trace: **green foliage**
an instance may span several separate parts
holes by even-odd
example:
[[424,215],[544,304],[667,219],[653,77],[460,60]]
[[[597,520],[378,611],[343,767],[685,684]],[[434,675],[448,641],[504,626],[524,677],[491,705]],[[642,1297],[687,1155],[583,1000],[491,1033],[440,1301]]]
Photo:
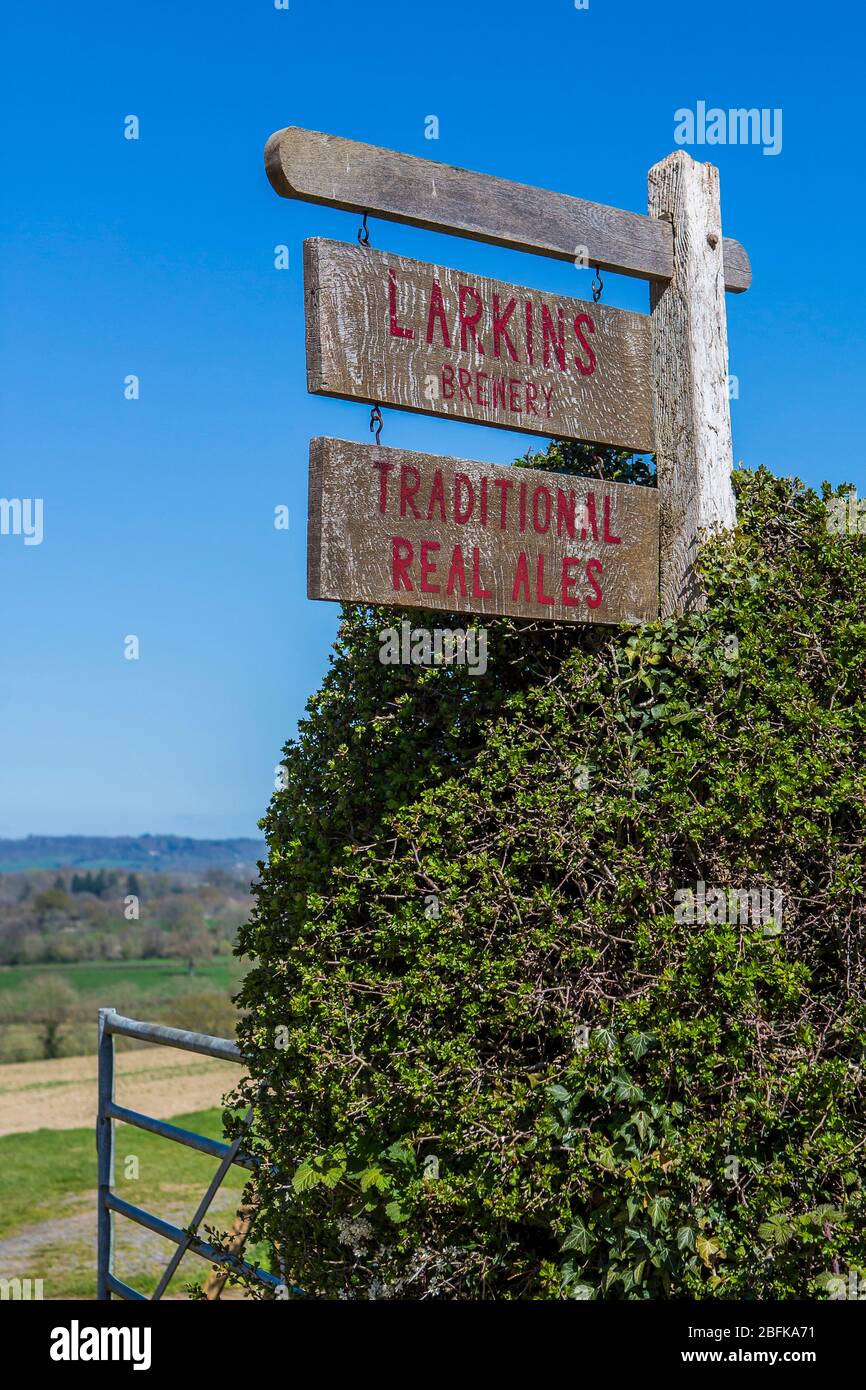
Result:
[[[865,1264],[863,1179],[864,903],[866,547],[861,539],[828,535],[824,502],[797,482],[763,472],[737,474],[739,530],[702,550],[706,611],[630,629],[489,620],[489,669],[483,679],[459,669],[380,665],[377,632],[395,620],[393,611],[346,608],[331,668],[284,760],[288,774],[263,823],[270,848],[254,914],[239,941],[254,963],[243,984],[240,1041],[253,1060],[248,1097],[262,1080],[254,1146],[264,1159],[256,1233],[277,1245],[284,1275],[315,1294],[344,1297],[551,1298],[785,1298],[826,1296],[827,1277]],[[678,921],[674,894],[698,883],[772,888],[783,893],[783,924]],[[559,445],[521,463],[649,482],[645,466],[613,451]]]
[[96,873],[88,872],[81,874],[75,873],[72,877],[71,889],[72,893],[91,893],[98,897],[104,897],[115,890],[118,880],[118,874],[101,869]]

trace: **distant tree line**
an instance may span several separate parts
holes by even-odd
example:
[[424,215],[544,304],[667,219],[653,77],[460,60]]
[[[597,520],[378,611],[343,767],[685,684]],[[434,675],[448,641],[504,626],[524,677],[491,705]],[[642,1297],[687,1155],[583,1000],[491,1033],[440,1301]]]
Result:
[[249,915],[249,884],[217,868],[200,877],[115,871],[101,869],[59,874],[53,871],[35,870],[0,875],[0,965],[58,963],[106,959],[113,960],[183,958],[192,972],[199,961],[231,951],[238,930]]

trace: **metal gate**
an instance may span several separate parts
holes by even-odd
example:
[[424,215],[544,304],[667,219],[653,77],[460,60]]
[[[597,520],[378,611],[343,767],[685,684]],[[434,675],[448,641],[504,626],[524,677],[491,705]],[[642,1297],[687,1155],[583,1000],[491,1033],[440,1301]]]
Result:
[[[121,1299],[147,1301],[147,1297],[116,1277],[113,1267],[114,1214],[131,1220],[175,1243],[175,1249],[151,1299],[160,1299],[187,1249],[230,1272],[241,1272],[273,1290],[276,1297],[290,1295],[281,1279],[260,1267],[248,1264],[237,1255],[225,1254],[197,1236],[198,1228],[232,1164],[254,1171],[257,1161],[241,1152],[242,1133],[230,1146],[114,1103],[115,1058],[114,1036],[118,1034],[242,1064],[245,1059],[233,1041],[120,1016],[111,1008],[99,1009],[97,1150],[98,1181],[97,1300],[110,1301],[113,1294]],[[113,1192],[114,1172],[114,1121],[121,1121],[219,1159],[219,1166],[186,1231],[149,1212],[126,1201]],[[244,1118],[244,1125],[248,1125],[253,1113],[251,1107]]]

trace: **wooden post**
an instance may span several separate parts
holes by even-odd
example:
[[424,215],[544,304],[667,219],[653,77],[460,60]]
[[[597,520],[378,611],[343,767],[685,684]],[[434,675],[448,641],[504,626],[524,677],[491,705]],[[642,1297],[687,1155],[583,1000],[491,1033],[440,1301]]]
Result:
[[701,607],[704,602],[692,569],[701,534],[736,526],[736,512],[731,480],[732,452],[728,382],[728,361],[718,168],[694,161],[685,151],[677,151],[649,170],[649,215],[673,224],[673,276],[668,284],[650,286],[652,337],[652,390],[660,512],[660,601],[662,617]]
[[105,1026],[107,1016],[115,1012],[113,1008],[101,1008],[98,1013],[98,1108],[96,1132],[98,1167],[97,1277],[96,1299],[100,1301],[111,1301],[109,1278],[113,1273],[113,1213],[107,1206],[108,1195],[113,1185],[114,1149],[113,1121],[106,1109],[114,1099],[114,1036]]
[[[227,1250],[232,1254],[241,1256],[248,1236],[258,1203],[256,1198],[248,1204],[241,1206],[235,1218],[227,1244]],[[216,1301],[220,1299],[229,1275],[229,1269],[224,1266],[215,1266],[211,1270],[203,1287],[204,1296],[206,1301]]]

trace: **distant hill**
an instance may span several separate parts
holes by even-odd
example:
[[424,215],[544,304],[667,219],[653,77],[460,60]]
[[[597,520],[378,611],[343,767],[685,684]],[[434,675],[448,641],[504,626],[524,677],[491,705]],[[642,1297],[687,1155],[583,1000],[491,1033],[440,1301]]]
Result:
[[47,836],[31,835],[22,839],[0,839],[0,872],[13,872],[21,870],[67,868],[89,869],[110,868],[185,873],[201,873],[211,869],[255,873],[256,863],[265,853],[265,842],[253,839],[203,840],[170,835],[146,835],[125,837],[75,836]]

